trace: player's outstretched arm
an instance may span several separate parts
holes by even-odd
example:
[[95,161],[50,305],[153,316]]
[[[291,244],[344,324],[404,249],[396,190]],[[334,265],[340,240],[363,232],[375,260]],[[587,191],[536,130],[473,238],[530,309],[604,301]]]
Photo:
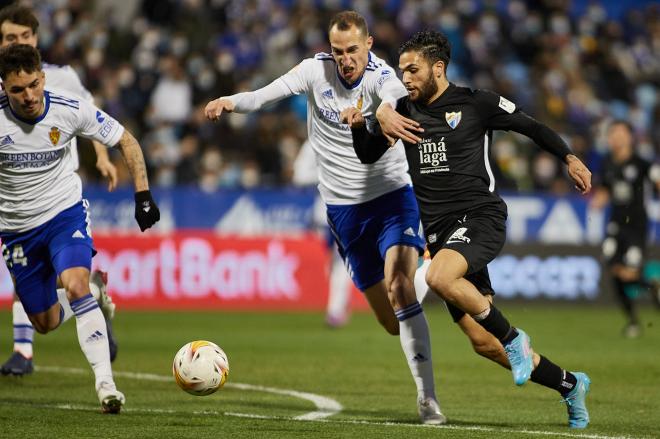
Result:
[[424,131],[418,122],[403,116],[394,109],[391,104],[387,102],[383,102],[377,110],[376,115],[382,131],[384,135],[388,136],[389,138],[400,139],[405,142],[414,144],[421,142],[421,138],[415,133],[421,133]]
[[249,92],[243,92],[229,96],[221,97],[208,103],[205,108],[205,116],[212,121],[217,121],[223,113],[227,113],[235,111],[239,113],[247,113],[259,110],[264,107],[297,93],[301,92],[302,87],[297,88],[290,85],[290,83],[295,76],[293,71],[286,74],[260,89]]
[[138,142],[128,130],[125,129],[117,145],[123,157],[129,171],[133,179],[135,191],[135,216],[140,228],[143,232],[155,224],[160,218],[160,213],[158,208],[150,193],[145,162],[141,148]]
[[103,177],[108,180],[108,191],[111,192],[116,188],[118,179],[117,170],[113,163],[110,160],[106,145],[105,146],[98,141],[92,140],[92,143],[97,156],[96,167]]
[[477,90],[474,95],[477,107],[480,111],[486,128],[510,130],[525,135],[531,139],[544,150],[566,163],[568,167],[568,174],[575,184],[575,188],[583,194],[587,194],[591,189],[591,172],[573,152],[562,138],[554,131],[547,126],[521,111],[514,103],[490,91],[484,90]]
[[225,97],[221,97],[208,103],[205,108],[205,114],[208,120],[215,121],[219,120],[220,116],[224,113],[230,113],[234,110],[234,106],[233,102]]

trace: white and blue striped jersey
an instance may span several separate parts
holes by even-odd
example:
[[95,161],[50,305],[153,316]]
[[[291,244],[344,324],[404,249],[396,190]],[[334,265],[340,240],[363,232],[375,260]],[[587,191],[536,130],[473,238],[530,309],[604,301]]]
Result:
[[[94,104],[93,96],[84,86],[75,70],[70,65],[59,65],[43,63],[42,68],[46,76],[45,83],[48,89],[56,93],[62,93],[68,95],[72,95],[81,100]],[[72,145],[71,153],[75,164],[75,169],[79,168],[79,160],[76,140],[74,137]]]
[[358,107],[370,125],[376,124],[375,112],[382,101],[394,102],[408,93],[392,68],[371,52],[365,74],[356,82],[350,86],[339,76],[336,64],[331,54],[321,53],[305,60],[269,85],[255,92],[241,93],[228,97],[235,105],[235,111],[240,112],[252,111],[270,103],[295,94],[307,94],[307,124],[309,141],[315,153],[319,179],[319,190],[326,204],[337,205],[359,204],[400,188],[411,183],[404,151],[400,144],[390,149],[375,164],[362,164],[355,153],[350,127],[340,122],[340,111],[350,107]]
[[[77,99],[86,101],[94,105],[93,95],[85,88],[75,70],[70,65],[57,65],[43,62],[42,67],[46,77],[45,80],[46,87],[53,92],[76,97]],[[72,148],[71,152],[75,165],[76,171],[79,166],[79,159],[75,137],[72,141]]]
[[23,232],[41,225],[82,199],[82,182],[75,171],[76,164],[72,155],[72,139],[79,135],[113,146],[119,141],[124,131],[123,125],[90,103],[69,95],[44,91],[45,106],[43,115],[34,120],[26,120],[15,114],[11,108],[6,95],[0,94],[0,229],[4,232]]

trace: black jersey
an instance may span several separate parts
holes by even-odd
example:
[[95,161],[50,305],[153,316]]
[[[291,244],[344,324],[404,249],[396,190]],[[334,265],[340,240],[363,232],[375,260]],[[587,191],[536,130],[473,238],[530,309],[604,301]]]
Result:
[[648,181],[655,181],[658,177],[656,172],[652,172],[653,166],[649,162],[634,154],[623,163],[615,163],[610,155],[606,158],[602,170],[602,184],[610,192],[611,204],[610,221],[614,222],[621,227],[635,229],[645,232],[647,227],[647,215],[645,207],[645,187]]
[[417,134],[424,139],[416,144],[404,143],[411,176],[425,226],[446,215],[491,207],[506,213],[506,206],[496,191],[496,183],[491,167],[490,148],[493,129],[511,130],[527,135],[545,149],[563,159],[572,152],[556,133],[519,110],[514,103],[492,92],[461,87],[450,84],[446,91],[429,105],[412,102],[406,96],[398,101],[397,112],[420,123],[425,132]]

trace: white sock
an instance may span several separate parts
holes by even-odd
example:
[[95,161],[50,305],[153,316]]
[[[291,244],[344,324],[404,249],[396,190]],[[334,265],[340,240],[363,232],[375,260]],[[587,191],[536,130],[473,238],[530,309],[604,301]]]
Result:
[[114,385],[110,360],[107,332],[107,327],[102,313],[96,301],[92,295],[88,295],[71,302],[71,309],[75,312],[77,332],[80,346],[94,372],[96,381],[96,389],[103,382]]
[[339,317],[344,316],[348,313],[349,302],[351,290],[351,280],[341,258],[336,254],[333,258],[330,276],[329,295],[327,309],[327,315]]
[[14,301],[12,307],[13,329],[14,345],[13,350],[20,353],[20,354],[29,359],[33,357],[33,350],[34,328],[27,315],[20,301]]
[[400,310],[396,311],[396,315],[399,320],[401,345],[405,355],[416,385],[418,394],[418,398],[436,398],[434,380],[429,331],[428,324],[420,304],[416,302]]
[[416,270],[414,278],[414,286],[417,299],[420,304],[422,304],[429,291],[431,291],[426,281],[426,274],[431,263],[431,260],[425,259],[420,267]]
[[58,301],[61,305],[60,320],[60,325],[70,319],[74,314],[66,294],[66,290],[60,287],[57,291]]

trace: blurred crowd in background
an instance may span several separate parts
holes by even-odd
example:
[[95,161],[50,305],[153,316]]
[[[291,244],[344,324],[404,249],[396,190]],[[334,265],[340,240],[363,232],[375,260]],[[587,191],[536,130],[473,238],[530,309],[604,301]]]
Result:
[[[452,57],[448,71],[449,80],[459,85],[491,89],[507,97],[531,115],[558,131],[596,174],[607,148],[604,134],[607,123],[614,118],[628,119],[634,127],[639,154],[652,161],[660,149],[660,3],[649,1],[489,0],[355,0],[38,0],[20,2],[34,8],[40,21],[39,43],[45,62],[73,65],[99,105],[135,133],[144,148],[152,183],[157,186],[194,185],[211,192],[228,187],[278,186],[291,184],[293,162],[306,136],[305,96],[291,98],[263,112],[246,115],[232,114],[215,124],[205,121],[202,110],[208,101],[217,97],[262,87],[308,56],[329,51],[326,28],[330,17],[341,9],[355,9],[367,18],[375,42],[373,50],[395,67],[398,63],[397,47],[417,30],[432,28],[446,33],[452,44]],[[500,170],[500,189],[534,190],[562,194],[571,190],[558,162],[521,136],[503,132],[495,138],[493,153]],[[98,181],[91,146],[83,156],[81,173],[88,183]],[[123,182],[129,181],[122,167]]]

